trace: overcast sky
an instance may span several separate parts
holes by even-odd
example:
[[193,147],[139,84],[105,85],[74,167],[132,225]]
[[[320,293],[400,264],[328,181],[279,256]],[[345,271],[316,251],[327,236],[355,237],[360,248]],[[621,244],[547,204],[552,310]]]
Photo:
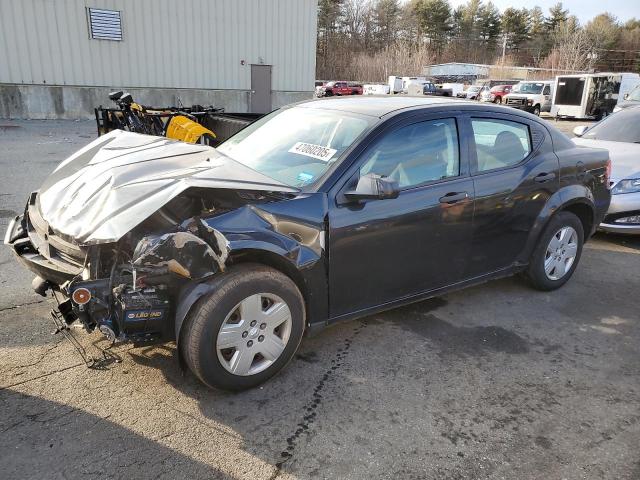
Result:
[[[605,11],[608,11],[617,17],[619,21],[623,22],[631,18],[635,17],[640,19],[640,0],[611,0],[607,1],[597,0],[562,0],[564,10],[569,10],[570,14],[576,15],[582,24],[584,24],[596,15]],[[526,7],[531,8],[536,5],[541,6],[546,16],[548,13],[548,8],[556,4],[558,0],[492,0],[496,7],[502,11],[510,6],[516,8]],[[466,4],[468,0],[449,0],[450,4],[454,8],[462,4]]]

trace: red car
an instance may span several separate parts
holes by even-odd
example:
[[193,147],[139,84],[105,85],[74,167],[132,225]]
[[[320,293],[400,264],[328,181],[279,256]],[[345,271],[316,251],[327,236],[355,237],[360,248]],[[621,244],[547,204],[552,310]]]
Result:
[[503,97],[512,91],[512,85],[497,85],[488,90],[481,93],[480,100],[484,102],[503,103]]
[[332,96],[355,95],[363,95],[363,89],[362,85],[351,83],[344,81],[331,81],[319,89],[317,96],[321,97],[324,96]]

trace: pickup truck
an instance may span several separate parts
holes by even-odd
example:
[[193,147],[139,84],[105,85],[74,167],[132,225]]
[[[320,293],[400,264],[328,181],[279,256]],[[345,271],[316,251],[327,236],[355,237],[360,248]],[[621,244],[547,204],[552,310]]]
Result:
[[333,96],[356,95],[363,95],[363,90],[362,85],[357,84],[353,84],[345,81],[333,81],[329,82],[318,90],[317,95],[318,97]]
[[450,88],[446,88],[440,87],[430,82],[428,82],[423,85],[423,94],[425,95],[448,96],[452,96],[454,91]]

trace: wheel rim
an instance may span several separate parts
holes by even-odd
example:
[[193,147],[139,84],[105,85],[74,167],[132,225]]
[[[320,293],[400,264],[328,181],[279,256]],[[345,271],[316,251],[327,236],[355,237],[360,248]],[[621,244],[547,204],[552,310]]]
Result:
[[558,280],[564,277],[571,268],[577,255],[578,247],[578,236],[576,230],[568,225],[558,230],[551,239],[546,250],[544,265],[545,273],[550,280]]
[[227,315],[218,333],[216,340],[216,350],[219,361],[226,370],[234,375],[245,376],[252,375],[262,372],[275,362],[282,354],[289,340],[292,324],[291,312],[286,302],[276,295],[268,293],[259,293],[250,296],[238,303]]

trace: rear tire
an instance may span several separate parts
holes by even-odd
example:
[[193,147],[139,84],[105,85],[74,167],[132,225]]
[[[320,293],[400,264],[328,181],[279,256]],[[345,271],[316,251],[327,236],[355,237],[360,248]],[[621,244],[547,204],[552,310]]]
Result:
[[281,272],[259,264],[246,264],[235,267],[219,277],[213,292],[199,301],[187,317],[181,344],[182,353],[190,369],[202,382],[211,387],[235,391],[251,388],[263,383],[277,373],[291,360],[301,341],[305,325],[305,308],[302,295],[293,281]]
[[582,251],[584,239],[584,232],[582,223],[577,216],[569,212],[561,211],[551,219],[540,237],[532,256],[526,272],[526,276],[534,288],[544,291],[550,291],[561,287],[569,280],[578,265]]

